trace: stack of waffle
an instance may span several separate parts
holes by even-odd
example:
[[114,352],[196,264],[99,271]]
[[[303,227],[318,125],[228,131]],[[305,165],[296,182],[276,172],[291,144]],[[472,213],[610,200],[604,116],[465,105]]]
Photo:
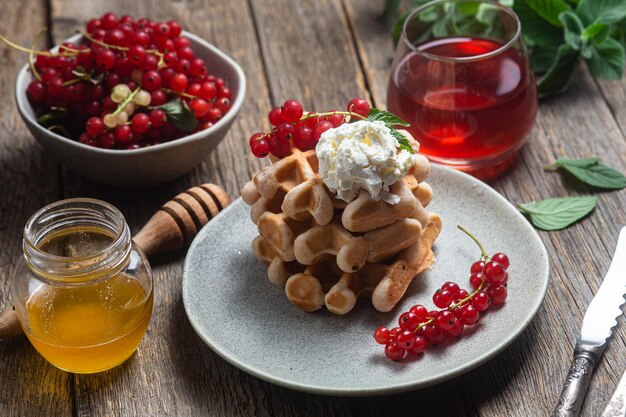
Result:
[[[339,200],[327,188],[318,174],[318,162],[314,149],[304,152],[294,149],[291,154],[260,170],[242,190],[243,200],[251,206],[251,219],[258,226],[259,235],[253,240],[252,247],[257,258],[268,266],[268,275],[271,282],[284,287],[288,300],[305,311],[314,311],[325,305],[331,312],[341,315],[351,311],[360,295],[371,294],[373,306],[379,311],[390,311],[402,297],[413,278],[428,268],[434,260],[432,246],[441,229],[441,220],[437,214],[427,212],[425,208],[431,201],[433,189],[425,182],[431,167],[425,157],[415,154],[414,163],[407,175],[390,187],[390,191],[400,197],[400,202],[393,205],[374,200],[367,191],[361,190],[356,199],[349,203]],[[415,149],[418,144],[410,137]]]

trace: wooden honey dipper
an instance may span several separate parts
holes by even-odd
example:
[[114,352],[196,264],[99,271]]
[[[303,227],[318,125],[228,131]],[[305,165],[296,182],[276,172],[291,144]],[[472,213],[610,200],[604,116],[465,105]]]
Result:
[[[207,183],[191,188],[176,196],[161,207],[135,236],[133,240],[148,257],[156,254],[175,250],[188,246],[203,226],[229,204],[231,200],[227,193],[220,187],[213,184]],[[22,329],[14,309],[13,308],[6,311],[0,318],[0,340],[7,339],[23,333]]]

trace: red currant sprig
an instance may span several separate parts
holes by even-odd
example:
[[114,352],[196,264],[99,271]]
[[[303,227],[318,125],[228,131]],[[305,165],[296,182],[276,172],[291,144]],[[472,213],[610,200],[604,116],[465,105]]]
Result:
[[292,146],[304,151],[315,148],[322,134],[331,128],[336,128],[353,118],[365,119],[370,111],[370,105],[363,98],[354,98],[348,103],[346,111],[332,111],[321,113],[304,113],[302,104],[295,100],[288,100],[280,107],[273,108],[268,115],[269,122],[273,127],[269,133],[257,132],[250,137],[249,143],[252,153],[259,159],[271,154],[276,157],[281,158],[289,154]]
[[508,296],[506,286],[508,279],[507,270],[510,264],[508,256],[503,253],[496,253],[490,258],[481,243],[464,227],[457,226],[465,233],[476,242],[481,251],[481,258],[470,266],[470,284],[474,289],[471,293],[461,288],[455,282],[446,282],[435,293],[432,298],[435,306],[440,309],[430,311],[423,305],[415,305],[407,312],[401,314],[398,321],[398,326],[391,329],[382,326],[377,328],[374,333],[374,338],[376,342],[385,346],[385,355],[392,360],[401,360],[408,354],[420,354],[430,345],[438,345],[447,338],[456,338],[461,336],[465,326],[470,326],[476,323],[480,317],[480,313],[486,311],[491,304],[496,305],[503,304]]

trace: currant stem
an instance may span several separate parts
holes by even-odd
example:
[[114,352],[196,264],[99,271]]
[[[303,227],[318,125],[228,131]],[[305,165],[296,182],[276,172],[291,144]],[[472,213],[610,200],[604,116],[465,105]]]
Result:
[[[108,44],[100,40],[96,39],[87,32],[81,31],[76,31],[93,43],[112,49],[118,50],[126,52],[131,48],[114,45]],[[150,49],[145,52],[152,54],[162,57],[164,54],[156,50]],[[80,52],[84,52],[82,49]]]
[[191,99],[196,99],[200,97],[196,96],[183,92],[179,92],[163,87],[161,87],[162,90],[166,92],[171,94],[175,94],[183,97]]
[[483,278],[478,288],[468,295],[468,296],[454,304],[447,308],[451,311],[465,304],[470,301],[473,297],[484,289],[486,282],[487,281]]
[[[33,57],[35,57],[34,56],[33,52],[29,52],[29,64],[31,71],[35,77],[38,81],[41,81],[42,79],[36,68]],[[35,37],[31,45],[31,50],[35,51],[35,47],[38,41],[42,34],[46,32],[47,28],[45,27],[40,30],[40,31]]]
[[365,119],[367,118],[357,113],[346,111],[331,111],[333,112],[314,113],[308,114],[301,117],[300,121],[303,121],[311,118],[318,117],[323,117],[332,115],[336,114],[345,115],[343,116],[357,117],[363,120],[367,120]]
[[56,57],[60,56],[71,57],[77,55],[74,53],[57,53],[46,51],[40,51],[25,47],[15,43],[9,40],[2,35],[0,35],[0,42],[2,42],[14,49],[23,52],[31,54],[52,57]]
[[473,240],[479,247],[482,253],[481,259],[482,257],[485,261],[489,260],[489,255],[488,255],[480,241],[470,232],[464,227],[460,225],[456,226],[461,230]]
[[141,86],[137,86],[135,90],[123,101],[119,103],[117,108],[111,115],[111,117],[113,117],[120,113],[126,106],[127,104],[131,102],[141,89]]

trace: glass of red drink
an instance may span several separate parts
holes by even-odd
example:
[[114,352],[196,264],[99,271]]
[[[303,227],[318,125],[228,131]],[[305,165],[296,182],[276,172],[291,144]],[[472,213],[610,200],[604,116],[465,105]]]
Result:
[[522,38],[520,21],[512,10],[498,3],[475,0],[436,0],[414,10],[407,18],[397,48],[388,85],[387,108],[412,125],[408,129],[421,144],[420,151],[433,161],[468,171],[478,171],[506,165],[526,141],[534,124],[537,108],[537,95],[534,77],[529,65],[527,51]]

